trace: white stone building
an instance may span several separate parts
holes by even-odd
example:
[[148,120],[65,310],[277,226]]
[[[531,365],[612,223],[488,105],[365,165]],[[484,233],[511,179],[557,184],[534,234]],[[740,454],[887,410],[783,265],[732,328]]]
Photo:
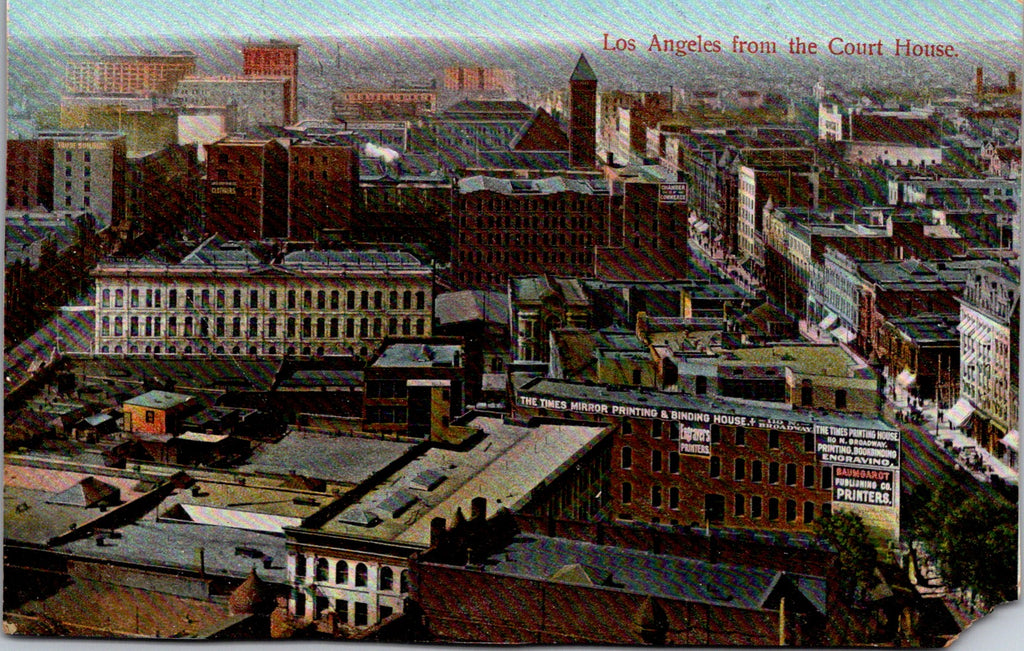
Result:
[[286,254],[260,251],[256,245],[225,241],[214,235],[178,261],[162,263],[149,259],[101,262],[93,273],[96,281],[95,354],[246,355],[371,355],[386,335],[429,336],[432,329],[433,271],[410,254],[393,252],[297,251]]

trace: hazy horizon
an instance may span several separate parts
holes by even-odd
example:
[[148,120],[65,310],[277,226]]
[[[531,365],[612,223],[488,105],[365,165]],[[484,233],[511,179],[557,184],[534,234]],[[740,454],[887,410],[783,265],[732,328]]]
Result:
[[371,6],[285,2],[281,0],[170,0],[162,3],[137,0],[10,0],[8,6],[8,36],[13,38],[56,37],[113,38],[278,37],[285,36],[354,37],[363,36],[459,38],[543,42],[598,43],[605,32],[614,37],[636,38],[655,33],[667,38],[711,37],[722,38],[737,34],[745,38],[783,40],[793,36],[817,40],[840,36],[849,41],[906,38],[935,42],[1021,41],[1022,7],[1020,0],[982,0],[969,5],[949,0],[911,0],[895,3],[885,0],[839,3],[816,0],[725,0],[677,8],[655,0],[636,0],[631,3],[595,0],[522,0],[513,6],[485,0],[380,0]]

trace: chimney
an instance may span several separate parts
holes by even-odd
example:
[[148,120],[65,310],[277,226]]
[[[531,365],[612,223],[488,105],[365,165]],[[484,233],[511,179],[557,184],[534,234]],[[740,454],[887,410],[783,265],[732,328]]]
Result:
[[984,91],[984,85],[983,68],[980,66],[976,68],[976,95],[981,96]]
[[478,496],[472,499],[471,504],[471,521],[482,521],[486,520],[487,502],[486,498]]
[[446,520],[442,517],[434,517],[430,523],[430,548],[437,548],[442,542],[446,532]]
[[1016,78],[1015,71],[1008,71],[1007,86],[1007,91],[1011,93],[1016,92]]

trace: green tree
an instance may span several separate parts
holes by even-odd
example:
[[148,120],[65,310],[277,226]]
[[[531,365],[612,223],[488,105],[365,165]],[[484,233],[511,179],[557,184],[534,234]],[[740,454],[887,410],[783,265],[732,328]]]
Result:
[[936,531],[932,546],[942,574],[948,585],[957,588],[969,588],[991,605],[1017,598],[1018,516],[1016,508],[1005,500],[976,496],[960,503],[947,505],[948,513]]
[[872,586],[876,580],[874,574],[877,558],[877,552],[868,539],[868,533],[860,516],[854,513],[840,511],[818,519],[814,524],[814,529],[818,538],[826,542],[838,552],[841,576],[841,589],[845,594],[856,597]]

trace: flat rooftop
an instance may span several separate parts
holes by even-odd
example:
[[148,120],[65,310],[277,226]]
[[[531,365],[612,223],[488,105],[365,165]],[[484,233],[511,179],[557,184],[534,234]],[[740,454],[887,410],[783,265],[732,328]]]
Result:
[[[105,536],[104,545],[97,545],[94,536],[59,545],[58,550],[78,557],[126,563],[137,563],[169,570],[199,571],[198,550],[203,549],[205,570],[211,576],[245,577],[255,565],[261,578],[273,583],[286,584],[287,577],[284,535],[228,527],[154,520],[151,514],[130,524],[117,528],[118,537]],[[264,558],[270,558],[269,569],[264,566]]]
[[308,430],[293,430],[277,443],[267,444],[253,454],[249,462],[238,470],[245,472],[258,472],[282,475],[294,472],[304,476],[327,480],[335,483],[357,484],[366,480],[373,474],[408,452],[416,444],[356,437],[332,435]]
[[471,512],[471,500],[477,496],[487,499],[489,516],[503,506],[515,510],[529,500],[533,490],[545,480],[560,472],[602,439],[607,427],[603,425],[575,424],[543,424],[533,427],[506,424],[500,417],[476,416],[463,425],[484,431],[485,436],[469,449],[461,450],[432,447],[372,488],[357,502],[347,507],[320,527],[321,532],[355,537],[397,542],[426,547],[429,543],[430,521],[440,516],[450,523],[459,509],[467,518]]
[[825,376],[855,377],[857,369],[863,371],[869,377],[873,374],[868,367],[860,363],[838,345],[779,345],[773,346],[730,349],[719,359],[728,364],[733,356],[740,363],[786,366],[802,374]]
[[160,515],[183,521],[272,533],[283,534],[283,526],[297,526],[302,520],[332,501],[337,495],[252,484],[246,479],[245,486],[236,481],[199,480],[188,489],[177,491],[162,502],[159,508]]

